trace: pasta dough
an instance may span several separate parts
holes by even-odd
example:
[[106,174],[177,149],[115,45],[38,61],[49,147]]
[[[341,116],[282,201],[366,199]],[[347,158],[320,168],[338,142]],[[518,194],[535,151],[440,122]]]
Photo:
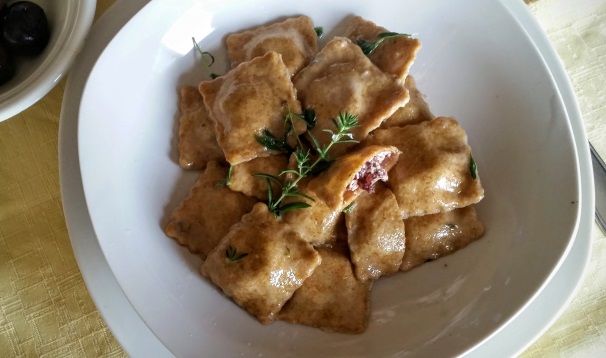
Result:
[[345,215],[348,242],[351,253],[351,261],[354,266],[356,277],[363,282],[372,279],[377,279],[382,276],[393,274],[399,270],[405,250],[405,225],[400,216],[399,208],[395,197],[386,185],[378,182],[374,193],[363,192],[354,202],[351,209]]
[[389,174],[388,185],[395,195],[400,207],[402,218],[432,214],[470,205],[478,202],[485,196],[479,178],[473,180],[470,168],[471,150],[467,143],[466,133],[454,119],[445,117],[439,117],[433,120],[403,127],[378,130],[367,140],[366,145],[393,145],[402,151],[397,164]]
[[[392,74],[400,78],[405,78],[408,74],[410,68],[414,62],[417,53],[421,48],[421,43],[418,39],[405,37],[399,37],[386,40],[367,57],[379,68],[386,73]],[[376,41],[379,34],[389,32],[388,30],[358,16],[355,16],[350,19],[344,35],[355,42],[360,39],[368,41]]]
[[179,163],[182,168],[187,169],[204,169],[209,161],[224,161],[223,153],[217,142],[211,121],[201,95],[195,87],[185,86],[180,89],[180,100],[179,104],[181,115],[180,114],[179,137]]
[[[261,157],[245,162],[239,164],[232,167],[232,174],[228,184],[230,189],[243,193],[248,196],[251,196],[263,201],[268,199],[268,193],[266,179],[255,177],[254,174],[263,173],[278,176],[282,171],[286,169],[288,160],[285,155],[272,155],[268,157]],[[280,195],[280,189],[276,184],[272,182],[272,190],[276,195]]]
[[202,258],[206,258],[209,253],[229,230],[232,225],[240,221],[243,215],[251,210],[256,200],[245,195],[231,190],[227,187],[217,188],[217,184],[227,176],[228,169],[220,166],[215,162],[209,162],[205,172],[199,176],[187,197],[171,214],[165,229],[167,235],[186,247],[193,253],[199,254]]
[[402,271],[408,271],[430,260],[434,260],[438,258],[452,253],[466,246],[481,237],[484,233],[484,227],[477,217],[475,209],[473,206],[466,207],[447,212],[424,216],[412,217],[406,220],[405,219],[407,247],[400,269]]
[[257,57],[262,56],[269,52],[276,52],[280,54],[290,74],[294,74],[309,63],[318,50],[317,36],[312,21],[307,15],[294,18],[289,18],[281,22],[265,26],[258,27],[252,30],[230,34],[226,39],[226,44],[229,58],[233,67]]
[[[253,208],[252,212],[244,216],[239,224],[234,225],[202,265],[201,273],[222,289],[224,293],[255,317],[262,323],[268,323],[273,320],[284,304],[312,273],[322,260],[310,244],[302,240],[298,234],[287,225],[279,222],[264,204],[260,203]],[[247,255],[239,259],[243,254]]]
[[[240,65],[226,74],[211,81],[200,83],[199,88],[214,125],[217,140],[228,162],[233,165],[248,161],[257,157],[265,157],[273,154],[256,141],[255,135],[261,135],[264,130],[269,130],[273,135],[278,137],[285,132],[285,122],[283,116],[289,110],[297,113],[301,113],[301,106],[295,95],[295,91],[287,69],[281,59],[281,55],[271,52]],[[294,146],[297,137],[307,129],[304,121],[297,118],[288,142]]]
[[368,146],[356,151],[348,154],[340,158],[333,163],[328,170],[324,171],[317,177],[310,181],[308,188],[312,192],[330,208],[341,211],[350,204],[365,190],[373,192],[374,184],[379,180],[383,181],[387,180],[387,174],[396,163],[398,161],[399,151],[396,147],[390,146]]
[[320,328],[324,330],[345,333],[361,333],[366,329],[370,312],[369,302],[370,290],[372,285],[371,281],[364,282],[357,280],[352,270],[351,264],[344,250],[338,247],[321,247],[317,249],[321,257],[321,263],[314,272],[293,295],[292,299],[288,301],[279,315],[280,319],[290,322],[303,324]]
[[[358,126],[352,130],[354,140],[361,141],[373,130],[380,126],[381,122],[407,103],[409,96],[403,81],[378,69],[363,53],[359,47],[346,38],[335,38],[322,49],[311,64],[299,72],[293,80],[300,100],[304,107],[310,107],[315,110],[317,117],[317,125],[309,132],[317,138],[320,144],[325,145],[330,142],[331,135],[323,131],[327,129],[334,130],[334,126],[331,120],[344,111],[358,116]],[[344,154],[354,144],[343,144],[338,146],[334,146],[329,153],[334,157]]]
[[381,124],[380,128],[387,128],[397,126],[399,127],[411,124],[416,124],[433,119],[434,117],[431,112],[428,105],[425,101],[421,92],[417,89],[416,84],[412,76],[407,76],[404,84],[409,91],[410,98],[407,104],[399,109]]

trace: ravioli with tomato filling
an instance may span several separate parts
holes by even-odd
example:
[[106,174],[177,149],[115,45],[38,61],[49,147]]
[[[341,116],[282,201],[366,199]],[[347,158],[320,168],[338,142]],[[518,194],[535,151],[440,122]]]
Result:
[[414,125],[376,130],[366,141],[366,145],[393,145],[401,151],[398,161],[389,174],[388,185],[395,195],[401,210],[402,218],[432,214],[447,211],[477,203],[484,197],[484,191],[479,178],[473,167],[471,150],[467,142],[466,133],[456,120],[446,117],[439,117],[433,120]]
[[350,204],[364,191],[374,192],[374,183],[388,180],[388,173],[398,161],[400,152],[395,146],[375,145],[368,146],[340,157],[326,170],[309,182],[308,189],[317,197],[325,202],[329,208],[341,211]]

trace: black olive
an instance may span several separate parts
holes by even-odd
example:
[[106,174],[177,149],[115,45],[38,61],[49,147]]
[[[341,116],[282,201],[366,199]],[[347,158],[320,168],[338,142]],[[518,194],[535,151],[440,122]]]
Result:
[[48,43],[50,36],[50,31],[47,19],[43,9],[38,5],[29,1],[18,1],[8,6],[4,12],[2,22],[2,39],[6,48],[15,55],[22,55],[31,56],[36,55],[42,52]]
[[1,85],[9,81],[15,74],[15,64],[12,55],[6,50],[4,46],[0,42],[0,85]]

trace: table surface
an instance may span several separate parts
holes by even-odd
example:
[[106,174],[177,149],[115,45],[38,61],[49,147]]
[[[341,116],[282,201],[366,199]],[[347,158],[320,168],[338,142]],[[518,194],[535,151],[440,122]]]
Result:
[[[65,79],[46,96],[33,106],[13,118],[0,123],[0,356],[89,356],[120,357],[126,355],[105,324],[86,289],[71,248],[62,209],[58,168],[58,126]],[[589,139],[602,156],[606,156],[606,0],[525,0],[548,35],[562,60],[578,97]],[[597,356],[606,352],[606,265],[600,259],[606,252],[606,238],[594,224],[591,261],[578,293],[556,323],[524,353],[522,357],[583,356]],[[116,0],[97,0],[97,18]]]

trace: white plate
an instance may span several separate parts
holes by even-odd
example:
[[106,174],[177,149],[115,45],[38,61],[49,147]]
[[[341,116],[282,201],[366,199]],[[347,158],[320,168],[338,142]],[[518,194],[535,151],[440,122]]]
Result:
[[[197,343],[204,340],[203,336],[198,337],[197,335],[195,340],[190,339],[187,335],[180,337],[184,338],[184,342],[179,346],[176,345],[175,342],[180,343],[177,341],[181,338],[174,336],[181,335],[183,331],[179,331],[185,327],[181,326],[174,326],[173,324],[179,320],[178,312],[173,318],[167,319],[169,318],[164,318],[166,314],[171,314],[175,313],[175,307],[179,307],[178,301],[176,306],[174,305],[176,301],[170,302],[170,300],[175,298],[173,295],[172,298],[170,293],[163,293],[164,297],[158,300],[165,302],[172,307],[172,312],[168,311],[161,311],[162,302],[160,302],[160,306],[157,305],[157,303],[151,302],[155,299],[148,299],[148,304],[141,305],[137,305],[137,301],[132,299],[137,296],[137,293],[135,292],[133,297],[133,290],[136,291],[140,289],[142,285],[125,285],[124,282],[121,282],[126,292],[129,297],[134,303],[135,308],[139,311],[150,326],[159,336],[173,352],[179,354],[177,355],[182,355],[186,354],[188,349],[192,352],[193,352],[200,347],[190,347],[194,344],[191,343]],[[455,343],[455,347],[446,340],[446,341],[438,339],[438,340],[434,342],[432,346],[438,346],[434,349],[439,349],[443,353],[445,352],[444,349],[451,349],[447,352],[454,352],[461,351],[474,345],[478,340],[482,338],[477,336],[472,339],[471,343],[469,340],[465,341],[465,337],[460,335],[454,338],[458,340],[463,340],[463,343],[457,347]],[[537,292],[543,282],[545,282],[549,275],[551,271],[545,272],[544,277],[540,277],[538,278],[544,280],[535,286],[531,287],[531,292],[527,292],[528,296],[525,301],[520,303],[517,307],[509,307],[514,309],[509,313],[509,317],[505,316],[499,321],[497,320],[488,330],[484,336],[484,339],[491,331],[493,332],[505,322],[515,314],[520,307],[526,302],[527,302],[530,297]],[[128,34],[129,28],[133,28],[136,24],[137,19],[145,19],[146,11],[154,11],[148,8],[143,12],[129,24],[121,34],[121,35],[117,37],[115,41],[108,48],[108,49],[100,59],[99,63],[91,75],[91,81],[94,81],[95,76],[95,72],[99,68],[103,66],[104,57],[111,53],[111,49],[113,44],[119,43],[120,36],[126,36],[125,33]],[[443,262],[448,262],[450,274],[453,270],[455,274],[458,272],[464,271],[470,267],[464,267],[466,266],[460,262],[465,259],[461,255],[457,254],[448,259],[448,261],[440,261]],[[212,345],[209,347],[214,347],[221,350],[221,352],[231,352],[224,350],[232,348],[236,350],[236,351],[250,349],[254,351],[258,351],[262,348],[271,349],[276,346],[269,345],[265,347],[259,347],[257,341],[252,340],[248,342],[252,343],[250,348],[244,347],[244,348],[236,346],[232,347],[231,345],[225,346],[219,344],[219,349],[216,345]],[[571,290],[574,285],[570,286],[570,285],[563,284],[564,287],[552,286],[557,291],[567,292],[568,294],[561,295],[558,297],[564,297],[564,301],[553,303],[553,307],[552,311],[558,312],[557,311],[565,301],[565,298],[569,296]],[[574,266],[570,272],[572,272],[572,276],[574,276],[574,267],[581,268],[576,270],[580,274],[585,261],[582,260],[583,255],[584,251],[586,254],[587,244],[586,242],[585,248],[581,247],[577,249],[579,254],[576,255],[581,258],[580,262],[574,262],[569,264]],[[159,244],[164,245],[164,243],[169,244],[165,247],[169,247],[168,252],[172,253],[177,255],[184,260],[188,260],[188,255],[178,250],[171,246],[171,242],[162,237],[161,241],[158,241]],[[187,267],[187,265],[183,265],[182,261],[177,260],[177,265],[185,266],[186,271],[184,277],[186,277],[190,284],[193,286],[192,282],[197,282],[197,276],[191,272],[195,271],[195,267]],[[163,274],[159,274],[160,276],[156,278],[149,278],[149,276],[154,276],[153,269],[152,265],[145,268],[146,269],[152,269],[151,271],[148,271],[148,277],[144,277],[142,276],[140,280],[144,285],[146,280],[156,280],[156,284],[160,279],[160,283],[163,278]],[[65,188],[70,187],[65,185],[65,181],[68,180],[63,178],[69,175],[66,172],[66,168],[65,164],[67,160],[66,155],[62,154],[62,180],[62,185],[64,189],[64,193],[65,193]],[[93,295],[96,300],[102,300],[112,296],[112,292],[115,296],[115,292],[111,290],[107,290],[103,293],[100,293],[96,295],[93,291]],[[513,343],[512,347],[520,346],[522,344],[526,344],[532,337],[528,336],[523,339],[513,339]],[[542,323],[532,324],[524,324],[524,327],[530,327],[530,331],[533,332],[533,326],[542,329],[548,322],[544,320],[538,320]],[[476,315],[480,320],[477,327],[484,329],[486,325],[487,320],[482,318],[490,318],[490,316],[482,316],[481,312]],[[251,329],[259,331],[259,327],[257,327],[255,322],[247,322],[247,317],[239,317],[236,319],[243,320],[243,325],[250,325]],[[116,273],[117,278],[118,276],[118,281],[120,281],[120,271],[115,268],[119,268],[119,266],[112,265],[111,252],[106,250],[106,254],[109,258],[110,264]],[[559,252],[560,256],[555,258],[552,263],[554,269],[557,265],[558,260],[559,262],[559,257],[562,257],[565,252],[567,245],[562,245]],[[92,54],[92,61],[89,56],[88,69],[83,70],[88,72],[86,74],[90,71],[90,67],[92,67],[92,63],[100,51],[101,46],[98,46],[96,54]],[[71,112],[71,116],[77,116],[78,108],[74,108],[72,105],[72,109],[66,108],[63,117],[65,118],[67,117],[67,113]],[[293,329],[289,326],[282,325],[281,327],[277,328],[278,331],[277,334]],[[468,281],[474,281],[474,277],[468,275],[467,283],[472,283],[466,286],[472,289],[477,288],[473,283]],[[579,128],[576,128],[577,131],[575,134],[577,140],[579,139],[579,135],[581,140],[584,138],[584,134],[582,132],[582,125],[580,129],[580,135],[578,132]],[[83,162],[83,168],[87,167],[86,166],[86,161],[90,159],[89,155],[85,157],[81,152],[80,157]],[[66,200],[66,212],[68,213],[68,223],[73,223],[73,220],[69,220],[70,218],[69,211],[70,213],[69,206],[67,203],[71,200]],[[78,255],[80,264],[86,266],[88,261],[86,258],[82,258],[81,255]],[[487,177],[485,165],[486,167],[489,164],[483,163],[481,168],[483,169],[482,174],[484,179]],[[483,345],[480,347],[486,347],[486,344],[490,344],[490,342],[498,338],[504,336],[501,334],[496,336],[489,340]],[[77,229],[79,228],[74,229],[74,224],[70,224],[70,233],[74,235],[73,231],[76,230],[83,234],[82,230]],[[181,294],[185,295],[189,287],[183,286],[183,282],[180,282],[181,288],[183,292]],[[408,347],[404,344],[406,344],[405,339],[400,339],[400,342],[403,342],[400,348],[403,349],[409,349],[412,347]],[[91,278],[86,280],[89,286],[95,286],[95,280]],[[446,301],[441,303],[441,307],[448,309],[450,302]],[[139,247],[139,254],[145,254],[146,250],[149,250],[145,247]],[[582,195],[580,200],[586,199],[586,201],[591,199],[591,195],[587,196],[588,195]],[[62,128],[62,138],[69,138],[69,136],[66,137],[67,134],[63,135],[63,133],[69,133],[68,129],[64,130]],[[156,58],[155,64],[162,68],[163,61],[160,61]],[[232,338],[228,336],[229,337],[218,338],[221,339],[228,339],[230,343],[238,343],[230,340],[234,339],[239,337]],[[79,250],[77,249],[79,241],[76,239],[74,239],[74,246],[75,244],[77,255]],[[369,342],[369,343],[382,344],[384,343],[376,339]],[[70,103],[69,98],[69,92],[70,94],[69,87],[66,96],[66,103]],[[80,120],[83,121],[86,116],[86,113],[91,113],[83,111]],[[156,262],[155,265],[164,267],[165,263],[163,262]],[[71,155],[71,165],[74,165],[73,160],[78,161],[76,156],[75,160],[73,155]],[[587,167],[583,167],[584,162],[581,159],[581,169],[586,171]],[[168,329],[164,329],[160,326],[162,323],[164,319],[164,326],[171,327]],[[150,205],[147,208],[147,210],[152,210],[152,211],[157,209]],[[130,133],[130,135],[137,136],[139,130]],[[158,231],[159,225],[156,221],[154,229]],[[470,248],[469,250],[464,251],[470,251],[468,258],[474,255],[470,252],[474,250]],[[305,334],[310,334],[310,332],[305,330],[306,329],[301,329],[301,332],[305,332]],[[580,124],[580,117],[575,117],[573,121],[578,121]],[[82,269],[86,279],[87,276],[86,269]],[[79,216],[86,216],[86,213],[79,212]],[[159,310],[155,312],[151,312],[151,317],[148,309],[155,310]],[[275,334],[276,331],[272,331],[266,334],[269,335]],[[412,349],[426,349],[422,347],[420,347],[416,346]],[[62,139],[62,143],[66,143],[67,140],[68,144],[70,142],[66,139]],[[100,234],[101,242],[103,246],[103,236],[104,235]],[[100,306],[101,311],[107,314],[107,310],[105,310]],[[113,322],[108,317],[108,321],[111,327]],[[551,310],[543,308],[545,310],[541,310],[541,312],[548,312]],[[133,49],[129,52],[136,53],[138,49]],[[417,350],[417,352],[425,353],[429,351]],[[98,233],[104,230],[104,228],[99,229],[97,226]],[[427,51],[428,46],[426,42],[424,51]],[[275,329],[273,328],[260,328],[262,330]],[[415,66],[416,68],[421,62],[420,58],[418,62]],[[65,194],[66,199],[69,199],[70,194]],[[433,265],[434,269],[439,268],[439,265]],[[454,324],[461,323],[461,320],[457,321],[455,320]],[[90,232],[90,227],[85,224],[84,225]],[[116,244],[120,247],[121,243],[113,243],[114,247]],[[153,6],[162,6],[158,2]],[[75,145],[73,141],[75,139],[71,137],[72,143],[71,141],[72,145]],[[579,156],[584,156],[586,152],[582,152]],[[513,321],[513,323],[517,322],[521,319],[519,318]],[[84,109],[85,102],[83,102],[81,109]],[[75,129],[70,130],[73,136]],[[428,269],[424,271],[428,271],[431,272],[432,268],[428,268]],[[228,305],[228,309],[231,310],[234,308]],[[225,304],[222,302],[217,302],[218,305]],[[430,95],[430,103],[432,100],[433,95]],[[502,12],[503,11],[502,7],[497,9]],[[150,48],[147,48],[147,54],[149,54]],[[220,325],[222,323],[219,321],[217,321],[217,325]],[[425,92],[430,94],[429,88]],[[127,196],[126,204],[128,205],[127,201],[130,200]],[[162,150],[168,149],[167,147],[163,147]],[[125,238],[128,240],[132,239],[132,237]],[[106,176],[105,178],[112,180],[114,180]],[[138,269],[135,267],[137,266],[133,267],[134,271]],[[573,125],[578,125],[578,123],[574,122]],[[422,274],[418,274],[419,277],[422,277]],[[215,298],[223,300],[221,299],[223,298],[217,297]],[[505,314],[507,314],[507,309],[505,309]],[[541,314],[536,314],[540,318]],[[283,340],[288,340],[288,335],[285,339]],[[83,83],[80,83],[80,86],[83,86]],[[107,128],[103,128],[101,130],[103,131]],[[65,150],[62,150],[62,153],[65,153]],[[80,210],[82,205],[80,201]],[[346,353],[346,351],[341,351],[342,353]],[[490,322],[487,323],[489,327],[490,325]],[[87,137],[86,139],[88,140],[91,138]],[[120,180],[120,178],[116,178],[116,180]],[[142,189],[146,188],[142,185]],[[94,212],[93,214],[93,222],[94,220]],[[474,311],[470,313],[476,312],[474,307]],[[83,246],[88,246],[86,245],[79,244]],[[489,291],[487,292],[494,291],[494,289]],[[168,17],[170,20],[170,13]],[[73,173],[71,176],[73,180]],[[316,333],[314,330],[312,334]],[[248,346],[247,341],[245,345]],[[111,28],[109,25],[106,27]],[[95,83],[93,82],[89,82],[90,87],[90,83]],[[155,296],[148,296],[151,297],[157,297]],[[119,334],[116,335],[120,338]],[[66,123],[63,120],[62,123]],[[171,139],[167,137],[169,141]],[[87,146],[89,142],[87,142],[86,144]],[[582,144],[579,146],[582,148]],[[62,145],[62,148],[66,147]],[[75,186],[78,183],[74,183]],[[76,197],[79,195],[73,195]],[[76,199],[71,201],[77,201]],[[177,281],[179,278],[177,275]],[[464,281],[464,287],[466,287]],[[153,306],[151,309],[149,306]],[[533,320],[534,323],[537,320]],[[159,32],[164,31],[163,29]],[[81,142],[82,146],[84,143]],[[484,242],[489,241],[488,239]],[[142,97],[138,95],[137,97]],[[81,124],[87,122],[82,122]],[[473,141],[473,136],[469,135],[472,137]],[[170,163],[173,165],[175,163]],[[94,209],[92,205],[91,208]],[[161,220],[161,215],[159,217]],[[479,244],[475,246],[480,246]],[[383,289],[388,289],[387,287]],[[181,296],[180,298],[186,296]],[[227,314],[232,314],[231,312]],[[234,313],[237,315],[239,313]],[[504,332],[508,331],[506,329]],[[358,343],[357,341],[353,343]],[[518,343],[516,346],[516,341]],[[111,35],[106,36],[110,37]],[[142,263],[145,265],[145,262]],[[234,312],[238,312],[237,310]],[[173,330],[171,334],[171,330]],[[325,352],[329,352],[325,350]],[[90,251],[93,252],[94,250]],[[166,155],[166,153],[163,154]],[[99,165],[99,163],[96,164]],[[475,339],[475,341],[472,340]]]

